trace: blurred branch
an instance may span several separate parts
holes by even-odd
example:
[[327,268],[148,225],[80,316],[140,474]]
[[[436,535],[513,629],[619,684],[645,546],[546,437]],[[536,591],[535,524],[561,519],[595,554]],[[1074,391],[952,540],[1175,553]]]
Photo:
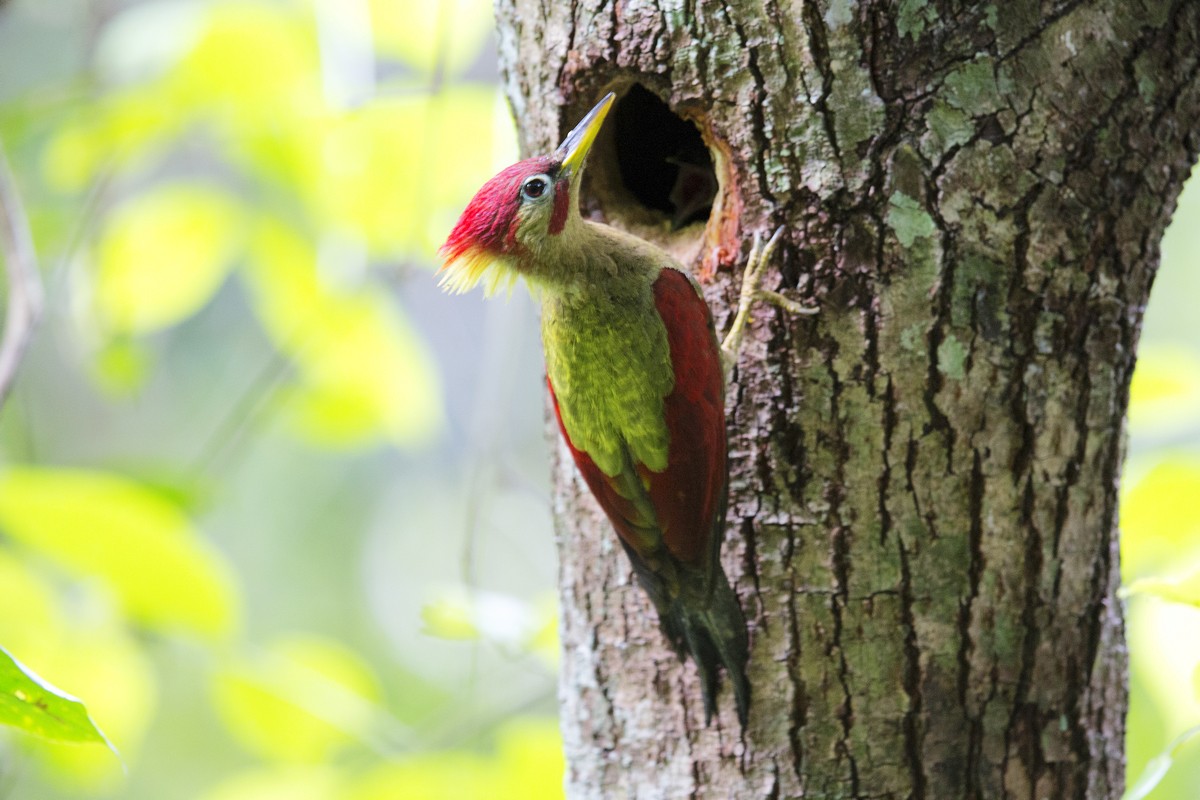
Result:
[[202,450],[191,466],[189,472],[196,480],[211,470],[232,448],[263,428],[270,414],[278,407],[275,401],[293,364],[281,351],[275,350],[247,387],[228,409],[210,436],[206,439]]
[[3,147],[0,145],[0,249],[3,253],[8,287],[8,299],[3,336],[0,340],[0,408],[4,402],[13,385],[19,365],[41,315],[43,304],[43,291],[28,223]]
[[456,715],[452,709],[438,715],[437,724],[418,730],[418,739],[427,750],[452,750],[465,748],[487,737],[505,723],[516,717],[533,713],[541,706],[554,703],[558,690],[553,681],[549,686],[539,687],[508,702],[499,704],[487,709],[481,714],[465,713],[460,707]]
[[263,691],[291,704],[361,742],[382,758],[399,759],[411,753],[419,745],[410,728],[377,703],[361,695],[312,667],[269,652],[260,651],[251,655],[248,669],[239,676]]
[[1122,800],[1143,800],[1156,788],[1172,766],[1177,751],[1190,740],[1200,735],[1200,725],[1195,725],[1176,736],[1159,755],[1152,759],[1147,763],[1137,781],[1127,789],[1126,793],[1122,796]]
[[490,490],[496,485],[502,443],[500,438],[507,433],[506,421],[511,417],[516,359],[519,348],[515,345],[520,319],[510,306],[489,303],[484,309],[483,347],[470,430],[471,447],[468,456],[466,489],[467,503],[461,562],[462,581],[471,590],[477,588],[476,552],[482,506]]

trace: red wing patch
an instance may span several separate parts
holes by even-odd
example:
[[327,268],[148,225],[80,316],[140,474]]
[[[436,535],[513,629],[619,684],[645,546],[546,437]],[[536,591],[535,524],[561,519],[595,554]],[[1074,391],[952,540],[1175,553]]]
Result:
[[620,538],[637,552],[644,553],[648,547],[652,547],[661,539],[655,519],[647,519],[648,515],[634,500],[622,493],[620,485],[624,476],[608,477],[595,463],[586,451],[577,449],[563,425],[557,398],[553,386],[547,377],[547,382],[560,431],[572,455],[576,465],[599,504],[609,518]]
[[726,491],[726,437],[723,378],[719,350],[711,324],[711,311],[684,274],[671,268],[663,269],[654,285],[656,307],[666,326],[675,379],[674,391],[664,401],[670,441],[667,470],[651,474],[649,491],[668,548],[679,559],[692,564],[706,558]]

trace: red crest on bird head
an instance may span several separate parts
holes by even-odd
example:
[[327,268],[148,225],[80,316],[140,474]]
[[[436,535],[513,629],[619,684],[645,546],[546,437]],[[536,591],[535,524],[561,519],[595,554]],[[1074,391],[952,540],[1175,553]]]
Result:
[[[485,183],[467,205],[439,252],[444,261],[442,285],[456,292],[466,291],[476,285],[492,265],[499,261],[519,256],[522,246],[517,237],[520,221],[519,216],[522,200],[522,186],[530,178],[555,172],[559,166],[552,156],[540,156],[522,161],[505,168]],[[488,288],[490,294],[504,277],[500,269],[492,273]]]
[[564,230],[569,216],[573,182],[581,172],[584,161],[614,99],[611,92],[580,121],[553,154],[530,158],[507,167],[488,181],[469,202],[439,253],[443,260],[441,286],[455,292],[466,292],[486,277],[486,290],[489,294],[506,283],[510,288],[518,273],[517,268],[531,241],[537,246],[545,239],[556,236]]

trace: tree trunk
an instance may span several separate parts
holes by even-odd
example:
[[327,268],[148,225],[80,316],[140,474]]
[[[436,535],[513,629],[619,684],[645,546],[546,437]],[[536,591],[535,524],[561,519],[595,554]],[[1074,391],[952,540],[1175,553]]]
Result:
[[[1200,3],[1190,0],[953,3],[922,0],[795,3],[693,0],[575,0],[569,3],[498,0],[506,85],[528,152],[548,150],[606,89],[618,91],[618,107],[592,155],[584,201],[590,213],[674,249],[701,276],[719,323],[726,322],[753,234],[787,227],[770,286],[821,311],[811,318],[760,307],[728,392],[731,489],[723,562],[750,621],[753,701],[749,726],[740,732],[726,687],[719,719],[706,729],[694,667],[671,655],[615,537],[560,446],[555,473],[561,571],[563,662],[561,700],[570,798],[1118,798],[1122,792],[1126,659],[1118,601],[1117,503],[1125,409],[1143,308],[1158,260],[1158,243],[1200,142]],[[707,221],[669,230],[672,211],[656,169],[678,170],[682,160],[720,185]],[[700,130],[712,168],[694,146],[672,113]]]

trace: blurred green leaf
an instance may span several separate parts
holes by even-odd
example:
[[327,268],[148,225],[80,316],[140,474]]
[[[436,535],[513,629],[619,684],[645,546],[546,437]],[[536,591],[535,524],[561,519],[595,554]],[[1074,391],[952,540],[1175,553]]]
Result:
[[169,145],[185,129],[188,118],[153,84],[144,84],[105,94],[91,103],[81,105],[72,116],[63,121],[46,143],[41,155],[41,170],[48,184],[57,190],[69,193],[79,193],[107,171],[133,172],[157,161]]
[[302,3],[227,1],[201,4],[159,3],[129,8],[105,28],[98,46],[101,66],[127,85],[111,90],[85,106],[48,141],[41,162],[49,184],[69,193],[84,189],[104,168],[129,173],[158,158],[169,144],[184,133],[204,130],[216,136],[225,148],[240,146],[244,139],[270,138],[323,108],[315,34],[308,9]]
[[[17,559],[6,549],[0,549],[0,639],[30,663],[37,663],[40,675],[73,695],[88,698],[88,712],[127,759],[134,759],[154,709],[156,678],[140,646],[113,617],[99,586],[75,586],[68,609],[38,568],[27,559]],[[99,792],[123,778],[122,764],[103,748],[81,748],[69,743],[29,740],[23,744],[32,761],[42,766],[46,777],[69,791]],[[68,613],[86,608],[86,614]]]
[[1183,347],[1148,344],[1140,349],[1130,388],[1129,419],[1133,432],[1151,432],[1196,423],[1200,418],[1200,358],[1193,350]]
[[80,192],[100,169],[105,157],[104,144],[91,125],[74,122],[65,125],[49,140],[42,155],[42,171],[51,186],[66,192]]
[[1128,490],[1120,505],[1121,549],[1122,572],[1126,581],[1153,574],[1159,569],[1187,563],[1200,556],[1200,515],[1196,514],[1195,498],[1200,497],[1200,463],[1190,459],[1168,458],[1157,464]]
[[371,667],[353,652],[335,641],[313,636],[292,636],[273,641],[258,657],[238,660],[214,676],[213,689],[217,711],[235,738],[249,750],[267,759],[315,764],[356,739],[372,744],[382,728],[390,724],[376,705],[381,691]]
[[1170,754],[1161,754],[1148,762],[1138,779],[1133,785],[1129,787],[1123,796],[1123,800],[1142,800],[1154,790],[1166,775],[1169,770],[1173,759]]
[[150,358],[145,349],[137,340],[126,336],[118,336],[105,341],[96,352],[90,365],[92,374],[100,387],[114,397],[127,397],[141,387],[149,373],[150,365]]
[[280,223],[265,223],[257,236],[249,275],[261,319],[277,346],[298,364],[302,386],[291,398],[292,417],[301,431],[314,440],[329,445],[358,445],[380,436],[400,445],[427,441],[440,424],[440,392],[433,366],[425,349],[395,307],[374,286],[338,286],[319,270],[315,251],[307,241]]
[[[1200,697],[1194,697],[1189,686],[1200,659],[1200,638],[1180,634],[1200,627],[1200,610],[1190,605],[1150,601],[1144,598],[1125,604],[1130,656],[1129,669],[1134,682],[1142,691],[1141,702],[1153,704],[1153,710],[1142,718],[1156,720],[1154,730],[1141,730],[1141,737],[1162,743],[1165,734],[1189,727],[1200,720]],[[1140,758],[1147,760],[1154,754],[1139,744]]]
[[169,184],[140,194],[123,204],[107,220],[96,247],[97,273],[96,295],[101,317],[111,330],[122,333],[149,331],[173,325],[197,312],[211,298],[228,272],[239,235],[239,221],[243,210],[223,191],[200,184]]
[[352,234],[362,241],[371,255],[427,260],[444,239],[455,218],[485,178],[512,159],[516,151],[511,119],[492,86],[450,85],[432,95],[418,87],[408,86],[404,95],[376,100],[360,109],[288,126],[281,135],[257,142],[249,167],[276,180],[284,179],[286,188],[298,192],[312,220],[323,228]]
[[7,548],[0,550],[0,604],[0,638],[16,652],[29,653],[31,647],[55,640],[60,636],[65,624],[58,607],[56,596],[51,586],[39,575],[34,572],[27,561],[15,558]]
[[487,798],[491,800],[557,800],[563,797],[563,778],[564,764],[560,734],[556,720],[517,720],[506,725],[498,731],[496,752],[492,756],[460,751],[450,751],[422,754],[372,770],[347,793],[347,800],[443,800],[447,798]]
[[412,726],[426,725],[456,703],[460,697],[457,688],[448,684],[440,674],[432,680],[410,669],[403,663],[390,663],[387,668],[387,674],[391,683],[404,689],[389,698],[388,709],[401,723]]
[[207,636],[225,636],[235,625],[237,600],[223,559],[204,542],[177,507],[140,485],[112,474],[70,469],[13,467],[0,474],[0,525],[11,539],[42,553],[76,573],[102,579],[119,600],[125,613],[148,628],[187,631]]
[[498,733],[498,759],[503,766],[505,779],[515,799],[522,796],[520,792],[523,788],[527,793],[523,797],[551,799],[563,797],[563,780],[565,764],[561,734],[557,718],[539,719],[526,718],[513,720],[502,727]]
[[207,4],[205,24],[194,40],[195,44],[164,79],[162,92],[180,109],[184,109],[213,126],[219,135],[230,136],[254,129],[275,130],[319,105],[321,96],[318,49],[310,11],[306,3],[228,0]]
[[491,3],[486,0],[440,0],[418,3],[399,3],[388,0],[369,0],[370,17],[376,46],[380,53],[398,58],[411,67],[431,75],[440,67],[452,75],[461,73],[479,57],[483,44],[494,27]]
[[0,722],[46,739],[71,742],[110,744],[89,716],[82,702],[45,681],[14,659],[9,652],[0,646]]
[[1182,577],[1162,577],[1154,576],[1138,579],[1121,590],[1121,596],[1126,597],[1137,595],[1149,595],[1173,602],[1200,607],[1200,569]]
[[[448,798],[488,798],[492,800],[507,800],[510,796],[501,784],[499,770],[490,760],[465,752],[446,751],[421,755],[393,764],[388,764],[371,770],[345,794],[346,800],[393,800],[398,797],[407,800],[444,800]],[[536,795],[522,793],[519,800],[535,800]]]
[[341,800],[343,779],[335,768],[327,765],[301,766],[295,765],[284,765],[255,770],[234,775],[203,794],[200,800]]
[[[493,86],[483,51],[492,26],[488,0],[417,5],[363,0],[355,9],[331,0],[253,0],[172,0],[123,5],[86,26],[70,12],[40,15],[36,27],[59,31],[71,82],[41,86],[20,101],[27,114],[0,107],[0,121],[23,175],[39,249],[92,316],[75,320],[78,348],[60,348],[4,425],[6,463],[37,458],[102,463],[112,458],[147,465],[137,476],[18,467],[0,476],[0,638],[54,684],[88,700],[88,711],[127,758],[135,759],[153,723],[146,760],[127,784],[107,750],[31,739],[21,754],[41,774],[16,783],[21,796],[164,796],[210,789],[205,800],[340,800],[411,748],[422,746],[406,723],[446,731],[431,720],[474,720],[458,679],[418,664],[387,667],[395,695],[385,712],[372,668],[334,642],[287,639],[207,673],[210,657],[227,658],[228,633],[236,627],[239,596],[185,510],[203,506],[227,537],[254,531],[231,545],[242,559],[279,561],[258,529],[279,513],[254,480],[267,468],[284,485],[302,486],[334,461],[359,469],[345,454],[310,454],[300,466],[289,443],[256,439],[253,457],[237,461],[237,475],[214,474],[216,493],[189,483],[178,461],[182,439],[161,438],[160,404],[212,400],[229,406],[227,417],[196,407],[196,421],[219,417],[235,430],[243,409],[280,408],[308,440],[337,445],[426,442],[441,422],[439,374],[390,285],[396,265],[425,267],[474,190],[517,152],[510,111]],[[433,796],[522,798],[561,797],[561,748],[553,721],[500,730],[493,753],[454,752],[404,759],[407,785]],[[467,622],[492,640],[549,655],[557,650],[553,605],[471,596]],[[262,343],[251,333],[247,351],[214,362],[205,346],[216,329],[244,333],[242,297],[219,289],[231,270],[240,271],[270,342],[294,365],[295,385],[251,403],[267,380],[253,377]],[[337,90],[337,62],[323,25],[349,10],[371,20],[380,95],[348,110]],[[281,580],[310,565],[311,555],[255,577],[255,595],[272,598],[260,629],[301,612]],[[229,744],[211,736],[212,712],[201,700],[213,700],[222,723],[268,767],[230,776]],[[218,645],[147,637],[146,628],[226,635]],[[219,294],[222,306],[166,339],[145,336],[188,320]],[[85,370],[110,396],[71,395]],[[379,797],[397,797],[394,782],[380,771]],[[186,696],[211,678],[211,698]],[[372,269],[385,260],[393,272],[383,280]],[[259,226],[259,214],[287,222]],[[488,83],[463,82],[468,71]]]
[[421,618],[424,625],[424,632],[434,637],[451,640],[473,640],[479,638],[480,633],[473,621],[472,609],[464,597],[449,597],[443,596],[423,605],[421,611]]
[[539,647],[553,647],[557,650],[557,623],[556,606],[553,599],[535,605],[513,595],[480,590],[469,591],[462,587],[447,587],[437,592],[436,596],[422,607],[421,616],[426,634],[448,640],[470,640],[482,637],[499,645],[524,650],[533,650]]
[[[115,621],[98,618],[104,599],[85,589],[77,600],[80,606],[88,609],[92,618],[73,622],[58,640],[36,647],[39,669],[57,685],[67,688],[71,693],[88,699],[88,710],[128,764],[135,761],[156,708],[157,692],[156,675],[143,646]],[[82,748],[72,744],[33,740],[25,748],[49,781],[73,793],[101,794],[114,792],[125,778],[123,765],[103,748]]]

